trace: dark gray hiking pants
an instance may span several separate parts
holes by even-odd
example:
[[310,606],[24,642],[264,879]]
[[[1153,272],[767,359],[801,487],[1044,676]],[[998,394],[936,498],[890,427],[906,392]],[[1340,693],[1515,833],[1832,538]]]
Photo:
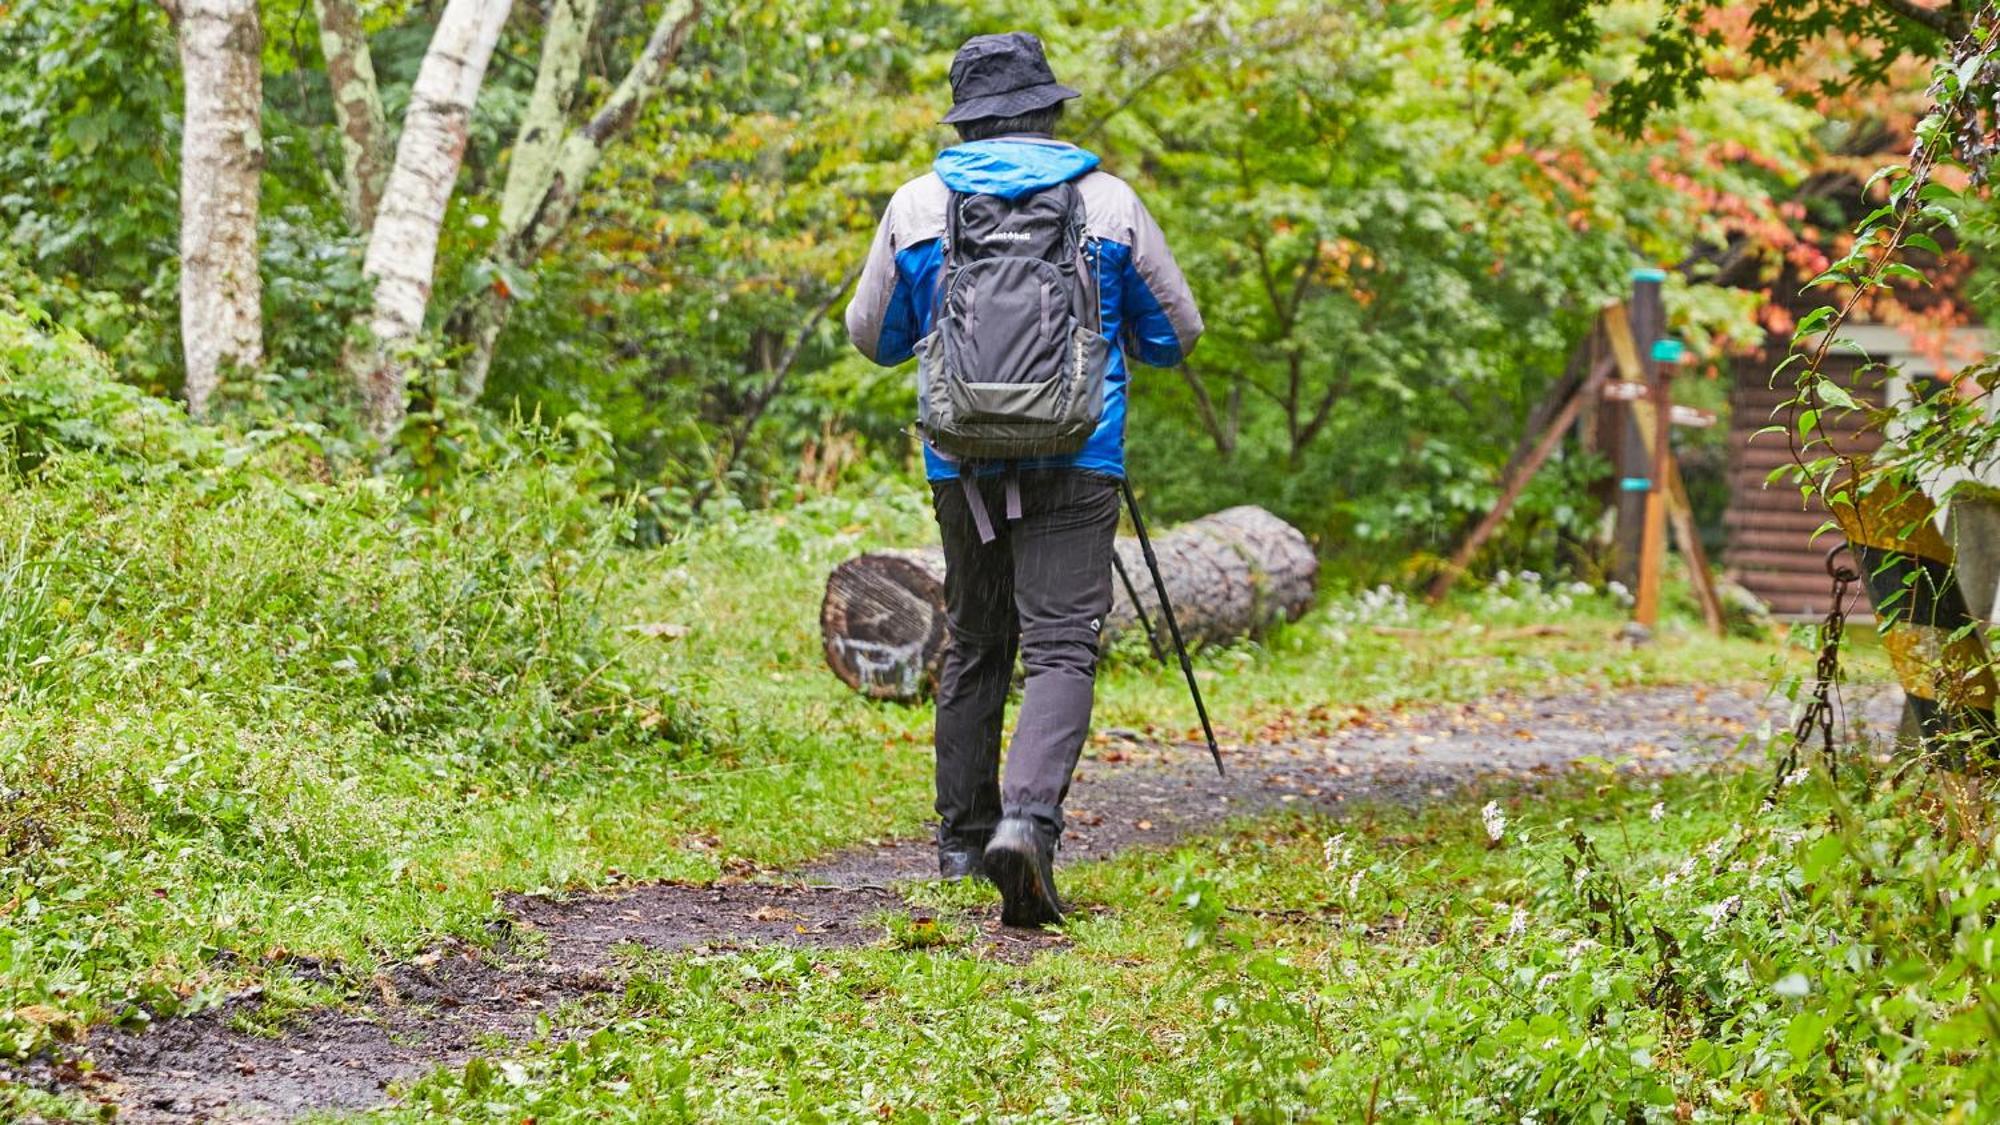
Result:
[[[934,482],[934,505],[946,560],[945,594],[951,642],[939,677],[936,723],[936,787],[940,840],[982,844],[1002,815],[1032,817],[1060,837],[1063,801],[1090,723],[1100,630],[1112,601],[1112,550],[1119,516],[1120,486],[1115,478],[1077,470],[1053,469],[1018,473],[1019,517],[1007,520],[1003,477],[977,482],[996,538],[983,544],[960,481]],[[1025,668],[1025,688],[1002,780],[1000,762],[1003,719],[1017,648]]]

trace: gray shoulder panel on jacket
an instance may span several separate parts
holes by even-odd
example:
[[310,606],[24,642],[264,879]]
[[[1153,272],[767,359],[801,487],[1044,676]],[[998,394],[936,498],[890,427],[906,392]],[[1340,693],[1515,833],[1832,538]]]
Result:
[[894,252],[898,252],[931,239],[942,237],[945,226],[945,212],[950,193],[941,179],[932,171],[907,183],[896,192],[885,215],[885,222],[890,226]]
[[1088,234],[1129,245],[1133,266],[1170,321],[1184,357],[1191,350],[1205,328],[1188,283],[1166,244],[1164,234],[1133,189],[1117,176],[1094,170],[1078,182],[1088,213]]
[[868,358],[877,361],[882,327],[897,284],[896,254],[905,248],[942,235],[948,191],[933,172],[904,184],[892,197],[870,247],[844,319],[852,344]]

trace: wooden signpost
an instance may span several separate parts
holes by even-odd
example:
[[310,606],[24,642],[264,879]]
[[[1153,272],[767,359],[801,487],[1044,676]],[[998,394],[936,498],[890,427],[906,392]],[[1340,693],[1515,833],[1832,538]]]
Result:
[[1644,499],[1639,503],[1620,504],[1620,518],[1633,524],[1620,528],[1619,541],[1637,547],[1634,619],[1649,629],[1656,626],[1669,527],[1683,554],[1706,625],[1720,637],[1725,630],[1720,599],[1668,435],[1672,424],[1713,425],[1715,416],[1671,405],[1671,366],[1681,358],[1681,343],[1664,337],[1664,310],[1660,299],[1661,271],[1635,271],[1632,301],[1608,305],[1534,418],[1547,421],[1524,436],[1503,476],[1500,499],[1460,545],[1427,590],[1430,601],[1440,601],[1484,545],[1501,526],[1533,476],[1550,457],[1586,406],[1603,403],[1623,404],[1639,441],[1613,460],[1620,466],[1619,495]]

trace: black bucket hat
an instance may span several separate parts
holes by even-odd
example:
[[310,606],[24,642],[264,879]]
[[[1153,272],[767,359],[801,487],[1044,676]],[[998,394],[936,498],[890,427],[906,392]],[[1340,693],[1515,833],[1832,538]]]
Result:
[[954,102],[942,124],[993,117],[1007,117],[1036,111],[1081,95],[1077,90],[1056,82],[1038,37],[1025,31],[976,36],[962,44],[949,70]]

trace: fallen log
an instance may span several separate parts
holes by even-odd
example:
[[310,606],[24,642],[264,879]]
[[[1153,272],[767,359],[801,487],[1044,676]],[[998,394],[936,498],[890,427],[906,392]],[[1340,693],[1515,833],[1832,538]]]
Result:
[[[1180,624],[1190,645],[1221,643],[1258,635],[1279,621],[1297,619],[1310,606],[1319,562],[1310,544],[1299,531],[1260,507],[1241,506],[1208,515],[1158,535],[1153,546]],[[820,616],[827,664],[842,681],[871,698],[915,700],[931,691],[948,640],[945,623],[942,552],[932,549],[871,551],[841,563],[829,576]],[[1114,603],[1102,635],[1105,647],[1139,624],[1142,611],[1166,641],[1155,589],[1135,539],[1120,537],[1115,548],[1139,591],[1140,606],[1134,607],[1122,586],[1114,581]]]

